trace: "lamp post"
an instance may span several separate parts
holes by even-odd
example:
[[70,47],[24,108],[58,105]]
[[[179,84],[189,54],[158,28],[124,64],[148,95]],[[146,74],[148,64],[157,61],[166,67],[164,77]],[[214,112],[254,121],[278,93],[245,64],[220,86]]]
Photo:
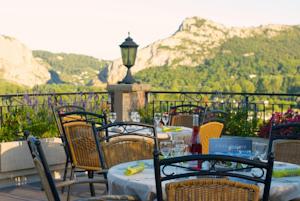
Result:
[[129,32],[128,35],[128,36],[122,44],[120,45],[122,58],[123,65],[127,67],[127,73],[125,77],[122,81],[118,82],[121,84],[132,84],[136,82],[132,76],[131,73],[130,68],[134,65],[136,58],[137,50],[138,46],[133,40],[130,36]]

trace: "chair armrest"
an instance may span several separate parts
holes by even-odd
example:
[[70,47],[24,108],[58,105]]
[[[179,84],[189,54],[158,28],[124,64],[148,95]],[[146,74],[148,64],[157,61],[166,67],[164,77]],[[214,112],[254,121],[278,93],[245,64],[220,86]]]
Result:
[[87,198],[78,199],[75,201],[112,201],[116,200],[129,201],[138,201],[140,200],[135,197],[130,195],[105,195],[103,196]]
[[76,184],[89,183],[101,183],[106,184],[107,182],[107,180],[102,178],[91,178],[93,179],[85,178],[80,178],[82,179],[70,180],[60,182],[59,181],[56,185],[57,188],[62,187],[68,186]]

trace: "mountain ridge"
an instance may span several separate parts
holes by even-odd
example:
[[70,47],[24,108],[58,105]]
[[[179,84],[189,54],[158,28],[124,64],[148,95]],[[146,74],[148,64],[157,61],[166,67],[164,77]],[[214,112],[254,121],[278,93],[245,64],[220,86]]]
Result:
[[[191,17],[185,19],[171,36],[154,42],[138,50],[136,64],[131,68],[135,77],[142,82],[152,84],[154,88],[180,90],[203,90],[203,88],[192,86],[195,82],[197,86],[201,86],[208,90],[258,92],[268,91],[267,84],[273,83],[285,85],[280,90],[284,92],[294,92],[300,89],[300,25],[264,25],[248,27],[230,27],[199,17]],[[0,79],[6,80],[28,86],[47,84],[70,84],[76,86],[98,86],[105,89],[106,84],[112,84],[123,79],[127,69],[123,66],[121,58],[113,61],[107,61],[85,55],[76,54],[56,53],[40,50],[31,51],[25,45],[13,38],[0,35],[0,72]],[[18,51],[14,51],[16,47]]]
[[[176,32],[168,38],[158,40],[139,50],[138,49],[136,64],[131,68],[133,73],[133,74],[145,69],[156,66],[187,66],[194,67],[203,63],[205,59],[213,58],[215,49],[227,40],[234,37],[238,37],[242,38],[253,37],[257,35],[265,35],[270,38],[275,36],[281,32],[289,29],[293,26],[285,25],[273,25],[273,24],[247,28],[241,27],[227,27],[223,25],[203,18],[196,17],[186,18],[181,24]],[[115,83],[123,77],[125,77],[126,69],[122,64],[121,58],[113,61],[111,66],[108,67],[108,83]]]

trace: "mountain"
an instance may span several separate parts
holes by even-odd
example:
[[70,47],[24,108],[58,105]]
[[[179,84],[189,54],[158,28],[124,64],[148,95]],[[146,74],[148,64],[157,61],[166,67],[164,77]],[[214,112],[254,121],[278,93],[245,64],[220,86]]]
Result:
[[[174,34],[167,38],[159,40],[145,47],[138,50],[137,60],[132,69],[135,78],[143,83],[150,83],[154,89],[167,90],[206,91],[251,92],[265,92],[300,93],[300,26],[276,25],[267,25],[255,27],[229,27],[198,17],[186,18]],[[82,87],[94,86],[105,89],[106,83],[115,83],[125,76],[126,70],[120,59],[113,61],[107,61],[85,55],[60,53],[54,53],[40,50],[32,51],[20,42],[13,38],[0,35],[0,79],[0,91],[12,93],[17,90],[22,90],[24,86],[43,85],[42,90],[82,90]],[[10,90],[5,90],[10,83],[19,84],[20,86],[11,85]]]
[[23,85],[31,87],[35,85],[45,84],[50,78],[50,74],[48,71],[47,66],[40,64],[38,60],[34,58],[31,51],[23,44],[17,40],[11,37],[0,35],[0,79],[6,80],[16,84]]
[[57,84],[66,83],[72,84],[78,86],[89,86],[93,85],[102,86],[105,79],[103,76],[105,70],[102,69],[106,68],[110,63],[110,61],[101,60],[93,57],[79,54],[54,53],[49,52],[47,51],[37,50],[33,51],[33,55],[42,62],[49,66],[49,71],[51,75],[51,79],[48,81],[48,85],[53,83]]
[[[245,91],[248,87],[250,91],[264,91],[266,86],[271,83],[282,84],[286,86],[281,91],[295,91],[300,83],[298,72],[300,64],[300,30],[299,26],[276,25],[268,25],[256,27],[241,28],[239,27],[229,27],[198,17],[186,18],[176,32],[170,37],[155,42],[142,49],[139,49],[135,66],[131,67],[134,75],[143,82],[150,83],[157,88],[168,89],[219,90]],[[115,83],[123,78],[127,69],[122,65],[122,61],[119,59],[114,61],[108,68],[108,83]],[[284,79],[281,73],[285,73],[286,78]]]

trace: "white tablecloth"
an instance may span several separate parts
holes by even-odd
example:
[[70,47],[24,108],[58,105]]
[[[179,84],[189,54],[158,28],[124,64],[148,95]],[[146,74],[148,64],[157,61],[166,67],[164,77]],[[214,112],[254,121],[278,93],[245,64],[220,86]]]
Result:
[[181,129],[180,131],[162,132],[162,129],[160,128],[157,129],[158,138],[160,138],[160,135],[164,135],[168,134],[171,138],[171,139],[176,140],[184,140],[187,145],[188,143],[189,145],[192,134],[192,129],[187,127],[180,127]]
[[[129,166],[136,165],[138,162],[132,162],[120,164],[109,169],[108,174],[109,194],[125,194],[132,195],[136,196],[143,201],[153,201],[155,197],[156,190],[153,164],[153,160],[145,160],[145,170],[142,172],[134,175],[128,176],[124,176],[124,170]],[[287,201],[296,198],[300,197],[300,176],[296,177],[290,177],[276,178],[272,178],[270,193],[270,201]],[[285,163],[285,166],[280,163],[275,162],[274,169],[281,168],[289,168],[290,165],[295,166],[294,165]]]
[[[159,140],[167,140],[171,139],[176,140],[184,140],[187,145],[188,143],[189,145],[192,134],[192,129],[187,127],[178,127],[182,130],[176,131],[164,132],[163,133],[161,128],[157,128],[157,136]],[[112,135],[122,131],[122,128],[115,127],[117,128],[111,128],[109,134]],[[142,129],[137,131],[137,133],[143,134],[147,134],[151,133],[147,128],[146,129]],[[135,131],[138,128],[132,128],[131,130],[130,126],[127,130],[129,132]],[[172,128],[171,126],[170,128]]]

